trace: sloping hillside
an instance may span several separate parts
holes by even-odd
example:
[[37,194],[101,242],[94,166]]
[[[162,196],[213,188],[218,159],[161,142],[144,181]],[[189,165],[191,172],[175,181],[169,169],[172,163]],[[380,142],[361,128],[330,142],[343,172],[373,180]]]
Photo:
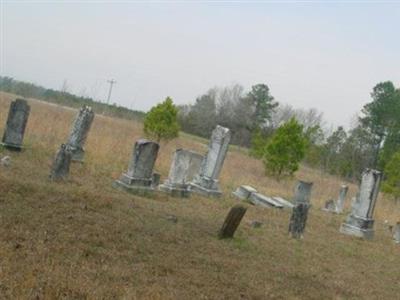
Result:
[[[76,111],[31,100],[31,113],[25,137],[26,150],[20,153],[9,152],[1,148],[0,155],[11,155],[12,167],[0,169],[0,299],[273,299],[397,299],[400,293],[400,247],[392,242],[390,234],[383,226],[384,219],[393,224],[399,217],[400,208],[386,199],[379,199],[376,211],[376,238],[370,242],[339,234],[338,229],[345,216],[320,212],[323,202],[331,197],[336,197],[341,183],[340,179],[303,167],[295,176],[314,182],[311,209],[304,239],[300,241],[290,239],[287,234],[290,212],[250,206],[233,240],[218,240],[216,235],[230,207],[238,201],[229,194],[240,184],[251,184],[266,194],[291,197],[296,179],[278,182],[265,176],[261,162],[247,156],[244,150],[230,149],[220,178],[225,197],[219,200],[196,197],[180,199],[157,195],[150,199],[130,195],[112,188],[111,183],[127,168],[134,141],[141,136],[141,124],[97,115],[87,141],[85,165],[73,164],[70,179],[64,183],[55,183],[48,180],[49,169],[56,150],[67,137]],[[207,146],[199,139],[184,135],[174,141],[162,144],[156,167],[165,180],[170,165],[172,152],[181,147],[204,153]],[[3,93],[0,97],[0,132],[3,132],[9,104],[16,96]],[[252,220],[262,221],[263,227],[256,229],[249,227]],[[347,205],[357,189],[351,184]],[[171,221],[170,215],[177,216],[177,222]]]

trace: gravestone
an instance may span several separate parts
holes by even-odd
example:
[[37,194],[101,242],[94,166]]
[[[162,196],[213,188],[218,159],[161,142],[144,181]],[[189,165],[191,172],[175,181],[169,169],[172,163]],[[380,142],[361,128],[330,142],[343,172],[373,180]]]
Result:
[[230,130],[221,126],[217,125],[212,134],[207,153],[202,162],[199,174],[194,179],[190,184],[190,191],[207,196],[220,197],[222,193],[220,190],[218,178],[222,168],[228,149],[228,147],[231,136]]
[[189,183],[199,171],[203,157],[203,156],[197,153],[187,150],[181,149],[177,149],[174,154],[169,173],[167,180],[161,185],[159,187],[160,190],[169,194],[173,196],[182,197],[189,197],[190,195]]
[[247,208],[242,205],[238,204],[231,208],[224,222],[222,227],[219,232],[219,238],[232,238],[241,221],[247,210]]
[[127,172],[122,174],[119,180],[116,180],[113,185],[116,188],[121,189],[136,194],[146,194],[154,191],[154,187],[153,183],[154,179],[153,169],[159,150],[159,144],[145,139],[140,139],[135,144],[133,151],[132,156]]
[[25,131],[30,111],[30,107],[25,99],[17,99],[11,102],[7,120],[5,129],[1,144],[5,147],[10,150],[20,151],[22,149],[22,145]]
[[393,228],[393,238],[395,242],[395,243],[400,244],[400,222],[397,222],[395,226]]
[[336,205],[336,212],[340,214],[341,213],[343,212],[345,199],[349,188],[348,187],[347,185],[342,185],[340,190],[338,199]]
[[84,149],[83,147],[87,138],[87,136],[94,118],[94,113],[91,107],[87,106],[83,106],[79,111],[72,126],[69,138],[67,144],[70,149],[72,153],[72,161],[83,162],[84,154]]
[[372,218],[379,191],[381,181],[382,173],[376,170],[367,169],[363,174],[356,200],[353,204],[351,213],[348,216],[345,222],[340,226],[340,232],[346,234],[369,239],[373,238],[374,232],[373,227],[374,221]]
[[321,209],[328,212],[329,212],[341,214],[339,213],[343,213],[344,203],[348,190],[348,186],[346,185],[342,185],[340,190],[338,199],[335,201],[332,199],[326,201],[324,208]]
[[68,146],[64,144],[62,144],[60,148],[57,152],[51,168],[51,170],[49,178],[54,181],[58,180],[62,180],[67,178],[69,174],[70,166],[72,155],[72,153]]
[[313,183],[309,182],[299,181],[296,187],[295,194],[293,202],[294,202],[294,206],[292,212],[291,219],[290,217],[289,232],[292,237],[297,239],[302,238],[305,228],[308,215],[308,211],[310,207],[310,201],[311,191]]
[[334,200],[333,199],[329,199],[331,200],[326,201],[324,206],[322,210],[329,212],[336,212],[337,210],[336,204]]
[[284,206],[278,201],[277,201],[270,197],[263,195],[259,193],[251,193],[249,200],[252,204],[268,208],[273,207],[282,209]]
[[257,190],[254,188],[248,185],[242,185],[237,188],[236,191],[232,192],[233,195],[243,200],[248,200],[251,194],[253,193],[257,193]]

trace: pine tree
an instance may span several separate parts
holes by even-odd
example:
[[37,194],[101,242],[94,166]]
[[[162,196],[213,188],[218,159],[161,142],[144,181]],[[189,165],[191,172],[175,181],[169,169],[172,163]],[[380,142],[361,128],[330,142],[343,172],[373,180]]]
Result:
[[304,158],[307,144],[307,140],[303,133],[303,126],[298,123],[294,117],[280,127],[279,127],[265,148],[264,153],[264,162],[266,173],[273,175],[278,179],[287,175],[293,175],[294,172],[298,170],[300,161]]
[[170,97],[166,97],[165,101],[153,107],[146,115],[144,121],[144,130],[145,134],[153,138],[159,143],[161,139],[168,140],[172,139],[178,136],[179,132],[179,127],[178,123],[177,118],[178,111]]

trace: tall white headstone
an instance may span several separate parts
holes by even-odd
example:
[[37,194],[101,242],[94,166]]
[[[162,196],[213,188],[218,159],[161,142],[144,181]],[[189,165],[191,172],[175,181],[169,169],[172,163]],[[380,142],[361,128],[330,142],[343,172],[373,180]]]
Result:
[[373,238],[374,233],[373,226],[374,222],[373,218],[373,214],[379,191],[381,181],[382,173],[376,170],[368,169],[363,172],[360,188],[355,201],[352,206],[352,210],[345,222],[341,225],[340,232],[347,234],[369,239]]
[[231,136],[230,129],[217,125],[212,134],[207,153],[203,160],[199,173],[190,184],[191,191],[207,196],[213,196],[218,197],[223,193],[220,191],[218,178],[222,169],[227,152]]
[[198,174],[203,158],[203,156],[197,153],[187,150],[181,149],[177,149],[174,154],[170,169],[168,178],[166,180],[163,184],[159,186],[159,189],[164,192],[168,193],[173,196],[182,197],[188,197],[190,194],[189,186],[189,182]]

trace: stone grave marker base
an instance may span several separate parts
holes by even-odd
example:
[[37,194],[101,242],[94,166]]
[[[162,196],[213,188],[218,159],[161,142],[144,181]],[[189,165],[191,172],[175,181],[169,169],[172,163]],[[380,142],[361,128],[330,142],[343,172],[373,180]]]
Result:
[[346,223],[343,223],[340,228],[340,232],[344,234],[351,235],[367,239],[372,239],[374,236],[374,230],[373,228],[374,220],[361,218],[350,215],[347,220]]
[[181,197],[186,198],[190,197],[191,191],[187,188],[189,187],[177,187],[170,185],[166,184],[162,184],[158,187],[160,191],[168,194],[173,197]]

